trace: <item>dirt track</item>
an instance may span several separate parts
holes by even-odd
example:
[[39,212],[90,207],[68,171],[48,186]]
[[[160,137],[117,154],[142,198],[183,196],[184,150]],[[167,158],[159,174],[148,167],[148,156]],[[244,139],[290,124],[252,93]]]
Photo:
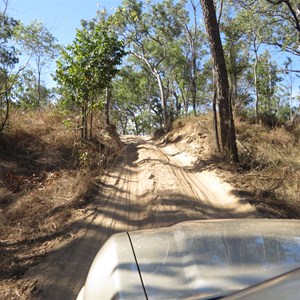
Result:
[[37,286],[39,290],[38,299],[65,300],[74,299],[82,286],[93,258],[101,246],[111,234],[122,231],[146,228],[151,228],[172,225],[180,221],[200,219],[248,217],[255,217],[255,211],[248,201],[235,196],[232,188],[219,180],[213,171],[193,167],[193,158],[183,153],[179,153],[175,147],[156,144],[148,138],[125,136],[122,141],[127,145],[124,151],[124,160],[98,182],[99,188],[99,194],[93,204],[89,208],[89,217],[80,224],[76,224],[75,228],[79,233],[77,237],[70,236],[63,245],[59,245],[52,252],[43,264],[39,265],[27,272],[26,277],[37,280]]

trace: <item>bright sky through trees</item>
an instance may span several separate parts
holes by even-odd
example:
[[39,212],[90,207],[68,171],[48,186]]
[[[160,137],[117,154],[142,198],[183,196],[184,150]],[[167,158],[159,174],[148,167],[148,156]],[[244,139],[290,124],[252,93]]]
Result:
[[[8,14],[17,20],[21,20],[27,26],[32,20],[36,19],[44,24],[47,29],[58,39],[58,43],[65,45],[71,44],[75,37],[76,33],[76,29],[81,27],[80,22],[82,19],[89,20],[95,17],[97,10],[101,10],[104,6],[108,12],[114,12],[115,8],[121,4],[122,0],[104,0],[100,1],[92,0],[8,0]],[[51,86],[55,85],[50,74],[54,72],[55,67],[55,63],[54,61],[49,71],[44,75],[47,85]]]
[[62,45],[70,44],[74,39],[76,32],[76,28],[80,28],[80,20],[83,19],[89,20],[95,17],[96,11],[104,7],[110,12],[112,10],[116,7],[121,4],[122,0],[104,0],[100,1],[92,0],[9,0],[9,7],[8,14],[18,20],[20,20],[27,25],[31,20],[36,19],[44,24],[58,40]]
[[[76,28],[80,28],[80,19],[90,20],[96,15],[96,11],[104,8],[105,7],[108,13],[113,13],[118,6],[122,4],[122,0],[8,0],[8,14],[17,20],[21,20],[25,25],[29,25],[30,21],[36,19],[44,24],[47,29],[57,38],[59,43],[63,45],[71,44],[76,34]],[[270,49],[272,57],[280,64],[286,59],[287,54],[279,51],[279,49]],[[299,95],[299,90],[300,80],[294,74],[294,93]],[[294,57],[293,60],[293,68],[300,69],[300,65]],[[51,77],[49,73],[49,82]],[[53,70],[55,66],[53,63]]]

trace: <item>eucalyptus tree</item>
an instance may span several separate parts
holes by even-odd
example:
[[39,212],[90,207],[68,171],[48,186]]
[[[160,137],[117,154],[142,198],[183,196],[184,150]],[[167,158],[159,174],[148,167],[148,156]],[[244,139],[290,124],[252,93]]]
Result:
[[[289,119],[291,123],[293,119],[300,109],[300,103],[299,101],[299,106],[298,110],[295,106],[296,102],[297,103],[295,95],[296,90],[297,91],[294,87],[295,80],[296,78],[300,78],[300,75],[296,74],[290,70],[294,70],[293,63],[292,59],[289,56],[284,63],[284,73],[286,77],[286,83],[284,87],[284,91],[283,93],[285,98],[288,98],[289,108]],[[296,87],[299,89],[300,87]]]
[[221,149],[227,162],[236,163],[238,162],[238,154],[236,142],[235,130],[230,99],[229,88],[228,75],[225,61],[224,52],[221,40],[218,21],[217,20],[215,8],[213,0],[201,0],[202,7],[205,25],[210,46],[211,53],[216,74],[216,79],[218,95],[218,102],[220,123],[221,141]]
[[[260,121],[261,113],[264,113],[265,101],[265,97],[262,93],[263,90],[262,85],[268,83],[260,75],[262,62],[259,60],[264,58],[261,54],[265,48],[276,47],[282,51],[287,52],[296,56],[300,54],[299,49],[299,5],[297,1],[291,0],[233,0],[234,9],[231,24],[227,29],[232,30],[232,24],[238,28],[237,32],[240,37],[239,39],[235,38],[233,43],[237,44],[239,40],[243,40],[249,44],[249,60],[252,64],[252,72],[253,80],[251,80],[253,86],[255,102],[254,106],[255,110],[255,118],[257,123]],[[293,71],[300,72],[300,70],[295,70],[292,68],[285,68],[284,71],[287,72]],[[271,77],[270,73],[267,78]],[[228,39],[230,42],[232,39]]]
[[187,8],[189,8],[189,19],[183,19],[182,23],[184,26],[184,31],[182,35],[182,45],[183,55],[186,57],[188,66],[189,74],[188,78],[189,78],[188,84],[190,87],[190,91],[193,111],[196,115],[197,96],[198,92],[197,83],[198,80],[201,75],[200,70],[204,62],[204,58],[207,54],[207,50],[204,44],[205,37],[204,32],[204,28],[201,28],[201,23],[199,22],[201,10],[200,1],[190,0],[187,3]]
[[278,83],[283,79],[279,75],[279,69],[277,63],[271,59],[270,53],[266,50],[265,52],[260,55],[259,59],[258,70],[257,68],[258,74],[258,90],[261,97],[261,111],[267,119],[269,117],[272,123],[278,117],[278,113],[280,113],[280,104],[278,94]]
[[[111,30],[109,22],[104,18],[90,27],[85,26],[81,30],[77,30],[76,36],[73,44],[69,45],[61,51],[61,56],[57,61],[57,68],[55,78],[68,94],[69,99],[81,109],[81,138],[86,139],[92,135],[92,121],[93,109],[99,96],[109,84],[118,71],[117,67],[121,62],[122,58],[125,54],[123,42],[119,40],[115,32]],[[88,119],[90,115],[90,129],[88,132]]]
[[[36,72],[33,70],[28,68],[17,76],[14,86],[12,87],[11,94],[12,101],[19,107],[26,110],[31,110],[36,108],[36,102],[31,100],[36,98],[37,84],[38,81],[36,77]],[[40,88],[40,105],[44,107],[50,104],[53,97],[53,93],[52,93],[51,89],[47,88],[45,84],[40,83],[39,90]]]
[[245,95],[241,88],[245,85],[245,75],[251,66],[250,65],[250,54],[249,39],[247,35],[243,29],[242,30],[243,25],[238,17],[230,14],[230,10],[232,9],[232,6],[223,5],[223,12],[224,10],[222,21],[220,25],[224,36],[224,49],[227,68],[230,88],[230,94],[233,110],[234,115],[238,115],[245,104]]
[[186,115],[189,109],[190,104],[191,92],[192,87],[191,84],[191,67],[189,58],[184,51],[184,43],[183,39],[178,39],[177,41],[173,41],[168,48],[168,56],[163,63],[164,75],[164,84],[165,96],[168,101],[168,110],[170,121],[174,113],[177,117],[180,113],[182,109]]
[[270,4],[262,13],[269,13],[272,19],[271,23],[275,34],[270,38],[270,43],[279,47],[283,50],[289,52],[298,56],[300,56],[300,50],[299,46],[300,42],[300,5],[299,0],[263,0]]
[[203,25],[199,22],[201,10],[200,4],[198,1],[188,0],[185,8],[189,13],[188,17],[186,14],[179,15],[183,28],[180,35],[169,43],[168,53],[169,55],[163,63],[168,84],[172,88],[169,92],[175,99],[173,104],[176,115],[180,114],[182,110],[186,114],[192,110],[196,115],[197,109],[203,100],[203,95],[202,91],[205,90],[205,79],[203,75],[204,66],[208,57],[208,51],[205,41],[205,37]]
[[199,3],[197,3],[193,0],[189,0],[192,8],[193,20],[193,25],[190,29],[188,25],[189,24],[185,24],[185,28],[187,35],[190,49],[191,57],[191,92],[192,96],[193,112],[196,113],[196,108],[197,86],[196,82],[197,72],[197,49],[199,45],[198,41],[200,40],[198,24],[197,19],[198,19]]
[[272,34],[269,29],[268,25],[269,21],[268,18],[264,18],[255,12],[261,9],[260,3],[257,3],[252,6],[250,10],[242,11],[238,16],[238,20],[239,24],[243,24],[242,26],[242,30],[247,37],[249,41],[250,45],[250,50],[254,53],[253,74],[254,79],[255,101],[255,114],[256,122],[259,123],[259,118],[260,110],[259,112],[260,104],[260,94],[258,85],[259,85],[258,71],[259,61],[259,52],[263,45],[266,41],[268,35]]
[[164,125],[168,125],[169,121],[167,102],[167,98],[165,92],[165,88],[164,79],[166,75],[165,72],[164,63],[170,54],[169,52],[170,46],[174,40],[179,37],[183,29],[182,20],[188,18],[186,9],[184,9],[186,0],[181,0],[176,3],[172,0],[165,0],[159,3],[150,1],[145,2],[134,0],[124,0],[114,15],[115,23],[119,28],[120,32],[124,37],[132,55],[139,59],[142,65],[148,68],[156,80],[159,88],[161,103],[163,114],[163,121]]
[[265,28],[268,28],[269,32],[265,37],[265,42],[266,44],[278,47],[283,51],[298,56],[300,55],[299,42],[300,44],[300,5],[298,0],[234,0],[234,3],[238,4],[239,8],[245,11],[252,11],[252,16],[258,16],[265,19]]
[[44,71],[54,60],[57,56],[60,47],[57,42],[57,40],[47,28],[40,22],[36,20],[32,20],[28,26],[21,23],[20,22],[15,32],[17,41],[21,46],[23,51],[23,54],[26,53],[30,59],[34,60],[36,71],[36,92],[34,96],[35,102],[35,107],[40,107],[42,98],[42,89],[43,91],[42,76]]
[[8,1],[6,0],[2,0],[0,8],[1,8],[0,15],[0,133],[4,128],[9,117],[10,99],[10,91],[16,78],[17,74],[13,74],[14,67],[18,62],[18,55],[16,49],[13,47],[12,40],[14,36],[14,31],[18,23],[15,19],[12,18],[7,15],[7,9]]

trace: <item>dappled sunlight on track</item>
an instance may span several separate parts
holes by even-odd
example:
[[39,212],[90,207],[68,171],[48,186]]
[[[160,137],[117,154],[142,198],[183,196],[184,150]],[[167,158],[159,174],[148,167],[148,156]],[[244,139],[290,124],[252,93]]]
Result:
[[186,154],[180,152],[174,148],[158,146],[148,137],[126,136],[122,137],[126,146],[123,152],[123,157],[114,168],[96,181],[99,191],[94,202],[88,208],[89,217],[83,222],[77,226],[80,233],[79,238],[71,239],[60,249],[54,250],[45,263],[30,271],[28,276],[36,277],[38,281],[38,286],[41,291],[38,295],[37,299],[75,299],[78,292],[83,285],[89,268],[97,252],[110,235],[119,232],[147,228],[155,228],[165,226],[169,226],[182,221],[201,219],[246,217],[255,217],[255,211],[245,199],[241,199],[234,195],[233,189],[218,178],[214,172],[206,170],[193,171],[193,159]]

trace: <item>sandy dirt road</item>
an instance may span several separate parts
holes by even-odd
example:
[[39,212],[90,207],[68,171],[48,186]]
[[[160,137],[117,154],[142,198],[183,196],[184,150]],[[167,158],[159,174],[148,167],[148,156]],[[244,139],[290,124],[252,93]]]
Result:
[[89,268],[96,253],[111,234],[118,232],[146,228],[152,228],[171,225],[186,220],[220,218],[255,217],[256,212],[246,199],[242,199],[236,196],[231,186],[222,182],[213,171],[203,170],[193,167],[193,158],[184,153],[180,153],[174,146],[165,146],[157,144],[148,137],[124,136],[123,141],[126,145],[124,152],[124,158],[117,166],[98,181],[99,191],[97,198],[89,208],[89,217],[81,223],[73,225],[78,234],[65,240],[64,244],[54,249],[45,262],[33,268],[27,272],[26,277],[37,281],[38,292],[37,299],[50,300],[62,300],[75,299],[78,292],[83,285]]

